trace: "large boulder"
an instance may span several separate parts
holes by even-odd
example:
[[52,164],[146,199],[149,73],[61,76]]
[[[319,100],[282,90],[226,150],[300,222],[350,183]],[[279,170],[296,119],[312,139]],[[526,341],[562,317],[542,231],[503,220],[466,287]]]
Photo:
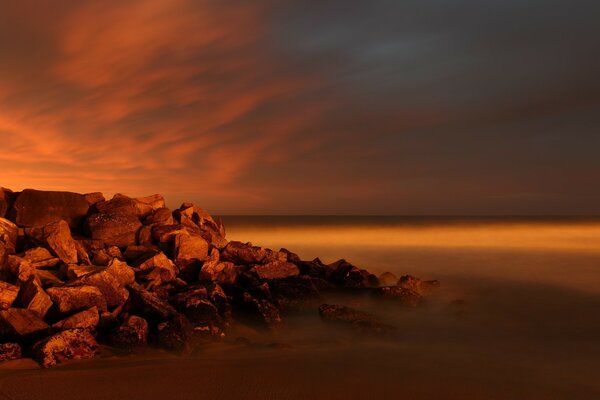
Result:
[[[63,262],[66,264],[76,264],[78,261],[77,245],[71,235],[71,231],[67,222],[63,220],[52,222],[44,226],[41,232],[42,237],[41,238],[50,251]],[[26,231],[32,236],[40,236],[36,228]]]
[[200,236],[192,235],[186,231],[184,231],[177,234],[174,241],[174,261],[180,268],[184,269],[190,265],[190,264],[205,261],[208,257],[209,245],[207,241]]
[[7,188],[0,187],[0,218],[2,218],[6,216],[6,214],[10,207],[12,203],[12,199],[13,193],[10,189],[5,189]]
[[113,346],[128,348],[144,345],[147,343],[149,330],[147,320],[138,316],[133,315],[129,316],[119,325],[115,329],[109,333],[108,339]]
[[145,259],[139,259],[137,263],[134,266],[138,268],[146,281],[150,282],[152,286],[157,286],[169,282],[174,281],[177,277],[179,270],[171,260],[163,253],[159,252]]
[[90,358],[95,357],[99,352],[99,346],[92,334],[86,330],[80,329],[74,329],[72,330],[66,330],[56,334],[38,343],[34,346],[34,356],[41,366],[47,368],[64,362],[68,360]]
[[165,207],[158,209],[154,211],[144,219],[144,224],[147,225],[157,224],[160,225],[171,225],[175,224],[171,210]]
[[260,264],[266,256],[266,250],[259,247],[254,246],[250,243],[244,243],[236,241],[230,241],[221,253],[221,260],[231,262],[237,265],[252,264]]
[[37,313],[31,310],[14,308],[8,308],[10,309],[0,311],[0,337],[7,338],[16,339],[20,341],[28,340],[47,334],[49,327]]
[[13,360],[19,359],[22,357],[22,353],[21,346],[17,343],[4,343],[0,345],[0,362],[8,361]]
[[83,195],[69,192],[49,191],[42,191],[27,189],[19,193],[9,213],[9,217],[19,226],[26,227],[42,226],[55,221],[65,220],[71,228],[78,228],[81,222],[88,212],[89,208],[89,204]]
[[61,314],[69,314],[96,306],[100,312],[107,311],[107,303],[101,291],[96,286],[65,286],[63,287],[54,287],[47,290],[48,294],[55,305],[57,310]]
[[319,315],[324,321],[351,327],[362,333],[377,334],[388,334],[396,332],[396,328],[390,325],[383,323],[376,317],[372,314],[341,305],[336,305],[324,304],[319,307]]
[[264,280],[282,279],[284,278],[295,277],[299,275],[299,269],[295,264],[287,262],[278,261],[274,261],[263,265],[254,265],[250,271],[256,275],[259,279]]
[[100,318],[98,308],[95,306],[91,308],[77,313],[53,324],[51,328],[57,330],[83,329],[93,331],[98,325]]
[[19,287],[5,282],[0,281],[0,310],[2,310],[10,308],[17,297],[19,292]]
[[135,282],[134,270],[125,263],[115,258],[111,262],[109,266],[98,271],[84,276],[72,284],[77,285],[93,286],[98,288],[106,300],[107,306],[110,307],[118,306],[125,303],[129,297],[129,293],[125,286]]
[[151,214],[154,210],[165,206],[164,198],[160,195],[156,195],[138,198],[132,198],[122,194],[115,194],[112,200],[96,202],[95,206],[98,212],[106,214],[122,214],[133,215],[139,218],[145,217]]
[[85,226],[86,230],[92,238],[101,240],[108,245],[121,247],[125,247],[131,244],[136,244],[137,234],[142,225],[138,218],[134,215],[128,214],[93,214],[86,219]]
[[201,268],[199,276],[200,280],[212,281],[227,286],[234,285],[237,279],[238,273],[238,268],[233,263],[219,260],[219,253],[217,249],[213,249],[209,259],[205,262]]

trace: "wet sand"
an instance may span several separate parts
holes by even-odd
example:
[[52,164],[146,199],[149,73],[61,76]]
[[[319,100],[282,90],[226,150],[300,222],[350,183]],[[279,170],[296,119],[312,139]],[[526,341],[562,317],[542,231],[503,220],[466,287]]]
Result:
[[[362,299],[330,299],[372,312],[399,328],[394,338],[378,339],[358,337],[347,331],[321,323],[315,311],[289,318],[283,331],[271,337],[239,326],[227,342],[208,345],[188,356],[177,356],[153,349],[130,356],[116,355],[107,347],[102,358],[43,370],[24,360],[0,365],[0,399],[114,399],[147,398],[188,399],[209,398],[304,399],[308,398],[353,399],[376,398],[447,399],[600,399],[600,246],[600,224],[561,224],[526,227],[505,225],[437,225],[424,229],[398,224],[385,227],[389,242],[383,245],[377,223],[371,222],[368,229],[358,224],[321,226],[321,244],[309,241],[314,225],[293,226],[297,236],[280,234],[289,226],[249,225],[227,221],[230,239],[240,238],[273,247],[287,246],[307,258],[320,254],[327,262],[343,256],[356,264],[378,272],[386,270],[442,280],[442,287],[423,309],[407,310]],[[233,342],[236,336],[248,337],[253,344],[243,345]],[[347,239],[341,242],[336,232]]]

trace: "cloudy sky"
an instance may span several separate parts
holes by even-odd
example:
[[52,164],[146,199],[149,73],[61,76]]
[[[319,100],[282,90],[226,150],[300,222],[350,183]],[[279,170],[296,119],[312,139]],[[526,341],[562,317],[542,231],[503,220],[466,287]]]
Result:
[[273,0],[3,1],[0,16],[0,185],[17,190],[29,187],[138,195],[162,192],[173,206],[185,199],[194,201],[218,214],[600,214],[600,2],[577,0],[363,0],[277,1]]

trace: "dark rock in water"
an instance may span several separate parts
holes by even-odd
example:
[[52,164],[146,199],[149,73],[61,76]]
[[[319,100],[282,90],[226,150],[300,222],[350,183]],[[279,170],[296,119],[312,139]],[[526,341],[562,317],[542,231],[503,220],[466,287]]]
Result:
[[131,348],[144,345],[147,343],[148,337],[148,329],[149,329],[147,321],[139,316],[132,315],[129,316],[119,325],[115,329],[109,333],[109,342],[115,346],[125,348]]
[[270,300],[262,298],[258,298],[247,292],[244,292],[239,300],[239,310],[244,314],[241,318],[245,317],[249,322],[258,324],[260,326],[271,329],[276,329],[281,324],[282,320],[278,309]]
[[52,325],[52,328],[56,330],[60,330],[81,329],[93,331],[98,326],[100,318],[98,308],[93,306],[92,308],[77,313],[69,317],[57,322]]
[[374,315],[345,306],[341,305],[334,305],[324,304],[319,307],[319,314],[324,321],[345,325],[349,326],[357,330],[361,333],[388,334],[393,333],[397,330],[395,327],[383,323],[376,317]]
[[385,272],[379,276],[379,284],[382,286],[391,286],[396,285],[398,281],[398,277],[392,273],[390,272]]
[[306,309],[313,306],[321,301],[321,296],[311,277],[306,276],[295,277],[284,279],[274,280],[269,284],[271,292],[277,303],[282,310],[297,310]]
[[413,291],[421,295],[424,295],[440,286],[439,281],[435,280],[428,281],[424,281],[418,278],[408,275],[403,275],[397,283],[397,286]]
[[185,353],[192,350],[194,330],[192,325],[184,315],[176,315],[170,320],[162,322],[157,325],[156,333],[158,344],[162,347],[168,350]]
[[85,224],[86,230],[93,239],[101,240],[108,245],[112,246],[125,247],[136,242],[138,230],[143,226],[135,215],[123,214],[93,214],[86,219]]
[[161,299],[155,294],[148,291],[138,284],[135,283],[128,286],[128,289],[130,293],[130,299],[133,309],[149,320],[156,321],[162,321],[178,315],[176,309],[167,302]]
[[342,259],[327,266],[328,272],[326,276],[332,281],[344,288],[354,289],[363,288],[376,287],[380,285],[377,277],[365,270],[362,270]]
[[250,272],[255,274],[259,279],[263,280],[267,280],[280,279],[298,276],[299,274],[299,269],[295,264],[283,261],[275,261],[266,264],[253,266]]
[[18,340],[27,340],[44,335],[48,332],[49,327],[38,314],[33,311],[25,309],[10,308],[10,309],[0,311],[0,333],[3,338],[12,338]]
[[19,305],[25,308],[35,312],[43,319],[51,308],[53,303],[49,295],[44,290],[34,277],[33,277],[21,286],[19,293],[18,300]]
[[288,261],[297,265],[302,263],[301,259],[300,258],[297,254],[292,252],[287,249],[283,248],[281,248],[280,251],[280,253],[285,253],[287,256],[287,261]]
[[19,359],[22,357],[22,353],[21,346],[16,343],[4,343],[0,345],[0,362],[8,361],[13,360]]
[[89,210],[89,203],[83,195],[69,192],[49,191],[42,191],[27,189],[19,193],[8,215],[18,226],[27,227],[43,226],[56,221],[65,220],[72,229],[77,229]]
[[243,243],[235,241],[230,241],[221,253],[221,260],[231,262],[237,265],[261,264],[266,255],[266,251],[259,247],[253,246],[249,243]]
[[99,346],[92,334],[86,330],[76,329],[72,330],[65,330],[35,344],[34,347],[34,358],[38,361],[41,366],[47,368],[64,362],[68,360],[90,358],[95,357],[99,352]]
[[54,287],[47,290],[47,292],[55,306],[59,314],[69,314],[96,306],[100,312],[107,311],[107,303],[101,291],[96,286],[65,286],[63,287]]
[[388,286],[384,287],[381,287],[374,289],[373,293],[377,296],[383,299],[392,300],[402,305],[413,307],[420,306],[423,302],[423,297],[418,293],[412,290],[406,288],[395,286]]
[[2,310],[10,308],[17,297],[19,292],[19,287],[5,282],[0,282],[0,310]]

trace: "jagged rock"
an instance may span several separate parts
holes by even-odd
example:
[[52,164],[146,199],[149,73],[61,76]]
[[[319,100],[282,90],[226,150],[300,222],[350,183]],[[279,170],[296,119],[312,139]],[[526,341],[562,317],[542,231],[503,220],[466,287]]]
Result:
[[204,280],[213,281],[223,285],[231,285],[235,284],[238,274],[238,269],[233,263],[219,260],[219,252],[217,249],[213,249],[209,258],[203,265],[200,270],[199,279]]
[[68,280],[76,280],[84,276],[94,272],[98,271],[98,267],[90,265],[69,265],[66,267],[65,274]]
[[106,200],[105,199],[104,195],[100,192],[94,192],[92,193],[88,193],[83,195],[90,207],[91,207],[100,202],[104,202]]
[[41,366],[47,368],[64,362],[68,360],[90,358],[95,357],[99,352],[99,346],[92,334],[86,330],[80,329],[74,329],[70,330],[65,330],[37,343],[34,347],[34,356]]
[[356,310],[347,306],[323,304],[319,308],[319,316],[325,321],[352,327],[362,333],[389,334],[395,332],[396,328],[390,325],[385,324],[380,321],[372,314]]
[[93,331],[98,325],[100,319],[98,307],[94,307],[77,313],[67,318],[57,322],[51,326],[56,330],[61,330],[80,329],[89,330]]
[[36,312],[43,320],[53,304],[53,303],[50,297],[43,289],[39,283],[33,277],[21,286],[18,297],[18,301],[19,305],[27,309]]
[[425,295],[432,290],[438,288],[440,285],[439,281],[435,280],[428,281],[424,281],[418,278],[408,275],[404,275],[397,281],[397,285],[402,288],[408,289],[417,293],[421,295]]
[[250,243],[243,243],[236,241],[230,241],[221,253],[221,260],[231,262],[237,265],[261,264],[266,255],[266,250],[259,247],[254,246]]
[[125,263],[115,258],[111,262],[109,266],[99,271],[84,276],[78,280],[75,284],[82,285],[94,286],[98,288],[106,300],[107,306],[110,307],[118,306],[126,302],[129,296],[129,293],[125,286],[135,282],[134,270]]
[[381,287],[374,289],[374,294],[379,297],[384,299],[391,300],[395,301],[402,305],[414,307],[423,304],[423,297],[418,293],[412,290],[406,288],[395,286],[387,286],[385,287]]
[[90,260],[89,255],[86,250],[83,244],[79,241],[75,240],[74,243],[75,243],[76,251],[78,262],[80,264],[86,265],[90,265],[92,264]]
[[16,299],[18,295],[19,291],[19,287],[5,282],[0,281],[0,310],[9,309],[13,303]]
[[390,272],[384,272],[378,277],[380,285],[383,286],[391,286],[395,285],[399,281],[398,280],[397,276]]
[[143,259],[135,265],[144,275],[144,279],[152,283],[153,287],[161,284],[173,281],[176,279],[179,272],[178,268],[173,263],[164,253],[160,252],[146,259]]
[[71,235],[70,228],[66,221],[59,221],[50,223],[44,226],[43,230],[44,240],[51,252],[57,256],[61,261],[67,264],[75,264],[78,262],[77,247]]
[[131,215],[139,218],[147,216],[153,211],[153,207],[149,204],[133,198],[120,194],[115,194],[111,200],[96,203],[95,206],[98,212],[105,214],[126,215]]
[[50,328],[37,313],[31,310],[14,308],[8,308],[10,309],[0,311],[0,333],[3,338],[13,338],[19,340],[29,340],[47,333]]
[[47,224],[61,220],[65,220],[71,228],[76,229],[88,212],[89,204],[83,195],[69,192],[47,191],[42,191],[27,189],[19,193],[8,215],[18,226],[27,227],[43,226]]
[[178,314],[174,307],[167,302],[161,299],[155,294],[148,291],[136,283],[127,286],[130,293],[130,298],[133,309],[137,311],[141,315],[149,320],[158,321],[165,320],[173,317]]
[[144,219],[144,225],[150,225],[154,224],[163,225],[171,225],[176,224],[172,214],[171,210],[165,207],[156,210],[149,215]]
[[48,289],[47,292],[60,314],[69,314],[78,311],[91,308],[95,306],[101,312],[107,311],[107,303],[101,291],[96,286],[66,286],[62,287],[56,287]]
[[18,236],[18,227],[12,222],[4,218],[0,218],[0,243],[3,243],[6,250],[9,254],[14,254],[16,249],[17,242]]
[[65,282],[61,279],[60,271],[50,270],[44,270],[34,269],[33,274],[42,287],[46,288],[64,285]]
[[142,225],[139,220],[135,215],[123,214],[93,214],[86,219],[85,226],[92,238],[101,240],[108,245],[115,246],[124,247],[128,245],[136,243],[136,236],[138,231]]
[[287,256],[287,261],[294,263],[298,265],[298,264],[302,263],[301,259],[300,258],[297,254],[290,251],[287,249],[283,248],[278,252],[283,253],[285,253]]
[[163,196],[159,194],[155,194],[153,195],[142,197],[137,197],[135,200],[141,203],[148,205],[154,210],[160,209],[165,207],[165,200]]
[[153,245],[152,238],[152,226],[142,226],[138,232],[137,237],[137,242],[139,245],[148,246]]
[[0,345],[0,362],[9,361],[19,359],[22,357],[22,353],[21,346],[17,343],[4,343]]
[[133,315],[126,318],[122,323],[109,333],[109,342],[115,346],[119,347],[130,348],[147,344],[148,337],[148,324],[146,320],[140,317]]
[[176,265],[183,271],[190,271],[190,267],[192,264],[196,264],[195,275],[193,271],[187,275],[193,275],[197,276],[200,266],[199,262],[205,261],[208,257],[209,244],[206,240],[199,236],[195,236],[191,235],[187,232],[181,232],[175,236],[174,245],[174,260]]
[[327,279],[331,271],[317,258],[312,261],[303,261],[299,264],[300,274],[309,276],[313,278],[323,279],[323,280]]
[[13,193],[11,190],[1,187],[0,188],[0,218],[4,218],[12,203],[12,199]]
[[52,268],[56,266],[60,261],[60,259],[56,257],[53,257],[47,249],[40,247],[36,247],[27,250],[22,254],[22,258],[29,262],[32,267],[37,269],[46,268]]
[[241,297],[239,305],[240,309],[250,321],[250,322],[257,323],[262,326],[271,329],[275,329],[281,324],[282,320],[278,309],[274,306],[270,300],[262,298],[258,298],[247,292],[244,292]]
[[329,279],[344,288],[366,288],[379,286],[379,282],[376,276],[358,268],[349,263],[345,260],[342,259],[327,266],[327,274]]
[[193,327],[184,315],[175,315],[172,319],[162,322],[157,325],[157,340],[159,345],[165,349],[177,352],[187,352],[192,349]]
[[256,265],[252,267],[251,272],[257,275],[259,279],[264,280],[281,279],[290,277],[294,277],[299,275],[299,270],[297,266],[292,263],[279,261],[275,261],[262,265]]

